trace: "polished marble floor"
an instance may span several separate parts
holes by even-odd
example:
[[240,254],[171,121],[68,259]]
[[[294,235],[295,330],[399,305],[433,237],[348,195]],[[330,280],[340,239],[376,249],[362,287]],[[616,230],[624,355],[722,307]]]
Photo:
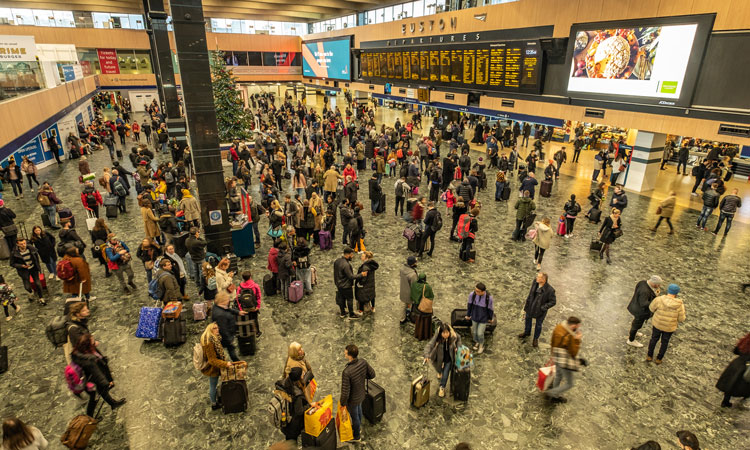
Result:
[[[656,235],[648,231],[655,218],[656,199],[629,192],[630,204],[623,216],[624,237],[613,246],[611,266],[602,262],[587,249],[596,227],[579,220],[572,238],[555,237],[542,263],[559,301],[547,316],[538,350],[514,337],[522,330],[521,308],[535,273],[532,244],[510,242],[515,214],[512,204],[494,202],[494,188],[478,195],[484,206],[479,219],[476,265],[459,261],[457,244],[448,241],[448,226],[439,231],[434,255],[418,262],[436,292],[435,315],[448,321],[452,310],[463,306],[474,284],[482,280],[493,294],[500,323],[484,354],[476,355],[470,397],[466,403],[436,397],[436,386],[428,405],[418,410],[409,407],[408,393],[411,379],[427,370],[420,364],[423,344],[413,339],[413,326],[399,326],[398,272],[409,253],[401,233],[405,222],[393,216],[392,178],[383,181],[388,197],[388,214],[372,218],[367,208],[363,213],[368,234],[366,244],[377,259],[377,312],[357,321],[340,321],[335,304],[331,262],[340,255],[340,230],[331,252],[312,252],[312,263],[318,268],[319,282],[313,294],[294,306],[276,297],[264,298],[258,353],[249,362],[250,409],[244,414],[227,416],[209,409],[207,380],[192,367],[191,350],[205,324],[190,322],[189,343],[173,350],[134,338],[139,308],[148,304],[144,270],[137,270],[138,294],[123,295],[97,264],[93,265],[95,303],[90,326],[108,356],[117,384],[113,395],[127,397],[128,403],[113,414],[107,407],[90,449],[262,449],[284,437],[269,425],[265,410],[273,383],[281,374],[289,342],[302,342],[315,372],[321,394],[338,396],[345,344],[356,343],[375,370],[378,382],[387,390],[387,411],[383,423],[364,426],[365,449],[448,449],[463,439],[479,449],[622,449],[653,439],[673,449],[675,430],[692,429],[707,449],[744,449],[750,441],[750,411],[719,408],[721,397],[713,385],[727,363],[736,340],[748,331],[748,298],[739,288],[750,279],[747,257],[750,245],[748,224],[736,223],[726,240],[694,229],[698,211],[679,204],[675,214],[676,235],[669,236],[663,226]],[[41,429],[56,450],[67,421],[84,409],[83,403],[68,393],[62,374],[65,358],[44,339],[44,325],[63,308],[58,281],[49,284],[55,297],[46,308],[28,303],[21,294],[23,310],[11,322],[2,321],[3,345],[9,345],[10,371],[0,376],[0,415],[17,415]],[[626,308],[636,282],[654,273],[682,287],[688,319],[676,332],[662,366],[644,363],[645,351],[625,345],[631,317]],[[555,323],[573,314],[582,318],[584,339],[581,353],[591,366],[579,373],[566,405],[550,406],[535,388],[536,371],[549,357],[549,339]],[[40,180],[49,180],[79,219],[85,216],[78,197],[77,166],[67,163],[40,170]],[[570,192],[585,199],[590,183],[564,171],[550,198],[537,199],[538,214],[557,219]],[[128,212],[110,224],[133,247],[143,235],[141,218],[131,197]],[[5,189],[5,200],[29,228],[39,221],[40,210],[31,194],[17,201]],[[264,275],[269,241],[265,236],[257,255],[240,263],[259,279]],[[110,160],[101,151],[92,157],[92,168],[99,169]],[[21,281],[5,262],[0,272],[18,286]],[[367,200],[367,189],[359,191],[360,200]]]

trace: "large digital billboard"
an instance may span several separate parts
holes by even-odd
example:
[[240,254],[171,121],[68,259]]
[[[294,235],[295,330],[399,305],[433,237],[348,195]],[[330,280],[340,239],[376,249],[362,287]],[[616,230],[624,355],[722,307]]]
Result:
[[687,106],[691,99],[713,21],[713,15],[701,15],[621,21],[592,24],[575,24],[571,30],[568,60],[569,67],[568,94],[572,97],[625,101],[636,103],[653,103],[665,105]]
[[303,77],[324,78],[340,80],[351,80],[351,37],[327,40],[307,42],[302,42],[302,57]]

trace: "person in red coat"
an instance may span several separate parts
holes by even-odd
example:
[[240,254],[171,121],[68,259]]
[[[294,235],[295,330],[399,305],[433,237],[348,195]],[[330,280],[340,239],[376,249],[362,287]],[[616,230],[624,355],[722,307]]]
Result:
[[86,210],[93,212],[96,218],[99,218],[99,208],[103,203],[103,199],[101,195],[98,190],[96,190],[92,182],[87,181],[84,186],[83,190],[81,194],[81,200],[83,205]]

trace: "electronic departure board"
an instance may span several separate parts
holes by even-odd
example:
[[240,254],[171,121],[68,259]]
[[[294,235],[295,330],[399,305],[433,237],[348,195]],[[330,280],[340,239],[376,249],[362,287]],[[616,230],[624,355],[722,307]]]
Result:
[[521,92],[538,94],[541,90],[542,51],[538,40],[497,42],[409,47],[398,49],[372,49],[362,50],[360,58],[361,78],[371,82],[385,82],[398,83],[399,79],[406,83],[416,83],[479,90]]

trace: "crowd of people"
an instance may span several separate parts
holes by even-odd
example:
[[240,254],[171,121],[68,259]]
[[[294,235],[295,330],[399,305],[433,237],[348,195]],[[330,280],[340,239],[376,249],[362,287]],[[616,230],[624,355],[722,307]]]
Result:
[[[294,303],[315,290],[318,269],[311,263],[318,249],[327,250],[341,236],[341,255],[331,267],[340,317],[355,320],[376,311],[377,274],[382,268],[366,237],[368,229],[360,189],[366,180],[371,217],[389,216],[386,199],[392,191],[394,220],[403,220],[410,255],[399,269],[400,320],[403,327],[413,320],[416,339],[427,341],[422,357],[436,370],[442,396],[463,343],[452,322],[432,323],[433,287],[417,266],[436,251],[436,236],[443,226],[443,212],[451,217],[450,241],[460,241],[458,260],[474,263],[482,203],[478,198],[495,169],[495,201],[514,204],[515,229],[509,239],[519,242],[531,239],[536,270],[524,306],[524,330],[517,336],[538,348],[546,315],[558,302],[549,272],[542,271],[543,260],[555,234],[569,238],[582,208],[573,193],[560,209],[560,218],[536,217],[538,195],[545,198],[568,158],[564,147],[546,161],[543,152],[552,130],[517,122],[505,128],[465,117],[455,123],[436,115],[432,125],[422,128],[422,116],[416,112],[409,121],[375,125],[375,105],[358,103],[349,97],[345,111],[325,105],[322,112],[286,97],[282,102],[268,95],[252,95],[255,140],[233,142],[226,156],[232,171],[226,179],[226,208],[234,215],[249,211],[256,245],[268,238],[267,277],[256,283],[257,271],[241,270],[231,256],[213,254],[201,232],[201,209],[196,196],[190,149],[170,139],[158,104],[146,105],[147,118],[138,123],[128,102],[101,94],[95,97],[97,118],[66,139],[67,157],[78,160],[81,187],[80,200],[86,212],[90,243],[76,231],[75,219],[64,201],[73,201],[69,195],[60,195],[48,180],[39,185],[32,162],[10,163],[3,174],[22,198],[22,174],[37,185],[37,200],[47,220],[27,237],[10,205],[0,202],[0,223],[10,254],[10,260],[30,298],[45,306],[49,298],[46,283],[59,278],[69,299],[65,302],[66,358],[77,365],[90,386],[86,415],[93,416],[99,396],[114,409],[126,402],[109,395],[115,379],[88,325],[94,270],[89,263],[97,261],[106,277],[115,276],[125,294],[139,291],[134,272],[141,270],[163,304],[192,301],[207,304],[210,320],[200,337],[201,373],[208,378],[211,409],[223,407],[217,394],[221,372],[243,363],[235,345],[241,323],[249,319],[255,339],[261,336],[259,316],[263,297],[278,295]],[[653,324],[646,360],[660,365],[677,326],[687,318],[678,283],[667,284],[657,275],[638,283],[628,309],[634,317],[626,344],[637,348],[644,323],[650,318]],[[607,182],[597,182],[588,198],[591,205],[585,218],[601,225],[592,249],[611,263],[611,247],[623,234],[622,214],[629,202],[617,176],[628,155],[614,142],[609,152],[598,152],[594,178],[611,166],[613,191],[606,209]],[[550,344],[555,377],[543,394],[554,404],[568,401],[561,395],[573,387],[575,374],[588,364],[580,355],[583,321],[572,315],[553,327]],[[310,392],[310,367],[301,344],[292,342],[278,388],[288,396],[290,418],[281,429],[286,440],[296,441],[304,431],[304,413],[318,406]],[[377,371],[359,355],[360,349],[352,343],[346,346],[339,403],[351,416],[353,442],[360,442],[365,386]],[[715,234],[726,220],[726,234],[741,203],[736,190],[720,199],[722,160],[707,160],[695,176],[703,181],[704,208],[697,222],[702,229],[716,206],[722,210]],[[474,354],[484,354],[486,330],[496,325],[494,298],[480,281],[469,292],[463,320],[468,321]],[[750,383],[741,375],[750,357],[750,334],[737,343],[736,355],[716,385],[726,395],[720,405],[731,408],[731,397],[750,398]],[[108,221],[129,213],[127,205],[135,195],[143,224],[143,239],[129,234],[130,246],[110,230]],[[38,430],[13,417],[3,424],[3,439],[19,449],[45,440]],[[22,309],[11,284],[0,278],[0,294],[8,321]],[[87,156],[107,147],[112,165],[92,172]],[[664,218],[671,229],[675,201],[673,194],[660,204],[655,231]],[[473,160],[471,148],[464,135],[473,128],[475,144],[486,144],[487,154]],[[699,449],[696,436],[682,430],[677,434],[683,448]],[[533,135],[532,149],[524,160],[517,149],[527,146]],[[114,105],[115,119],[104,119],[103,110]],[[131,145],[128,169],[122,162],[127,145]],[[574,143],[574,162],[578,160],[581,145]],[[654,442],[637,448],[660,448]],[[544,173],[541,187],[536,172]],[[194,289],[202,299],[190,297]],[[361,262],[354,269],[355,254]]]

